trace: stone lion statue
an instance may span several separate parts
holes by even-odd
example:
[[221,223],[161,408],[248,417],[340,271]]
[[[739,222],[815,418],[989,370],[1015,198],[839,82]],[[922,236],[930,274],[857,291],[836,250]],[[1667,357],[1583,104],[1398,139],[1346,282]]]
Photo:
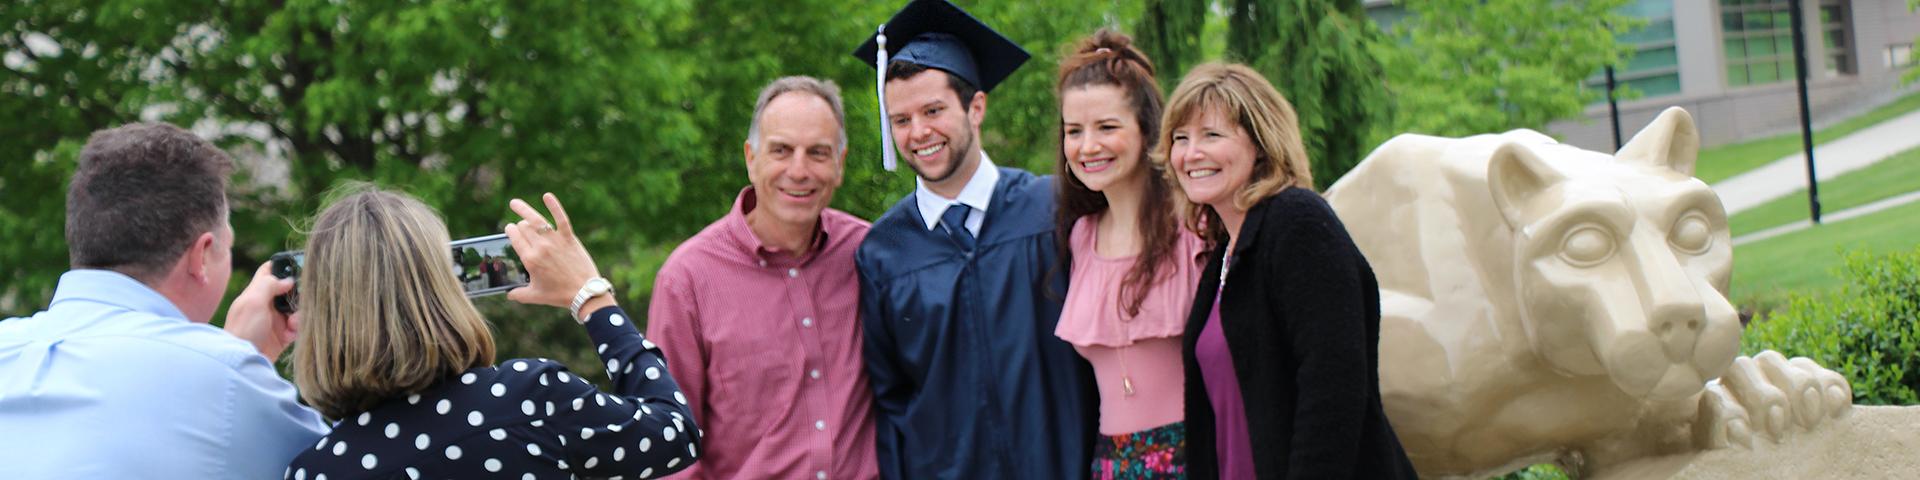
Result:
[[1847,412],[1852,396],[1847,380],[1805,358],[1788,359],[1775,352],[1738,358],[1741,322],[1726,296],[1733,259],[1726,214],[1717,195],[1693,175],[1700,138],[1689,113],[1675,107],[1664,112],[1615,155],[1581,150],[1527,129],[1458,139],[1405,134],[1385,143],[1325,193],[1376,271],[1381,290],[1380,371],[1384,406],[1408,454],[1425,477],[1486,476],[1533,463],[1555,462],[1577,473],[1637,459],[1777,440]]

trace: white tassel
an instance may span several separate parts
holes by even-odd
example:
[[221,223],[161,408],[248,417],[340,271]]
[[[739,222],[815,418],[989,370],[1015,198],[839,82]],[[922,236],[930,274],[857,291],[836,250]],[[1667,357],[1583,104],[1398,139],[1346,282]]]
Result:
[[884,92],[888,62],[887,37],[884,33],[885,25],[880,25],[876,33],[876,63],[877,79],[876,88],[881,128],[881,140],[880,147],[883,151],[883,168],[888,172],[897,171],[897,160],[891,134],[890,120],[887,109]]

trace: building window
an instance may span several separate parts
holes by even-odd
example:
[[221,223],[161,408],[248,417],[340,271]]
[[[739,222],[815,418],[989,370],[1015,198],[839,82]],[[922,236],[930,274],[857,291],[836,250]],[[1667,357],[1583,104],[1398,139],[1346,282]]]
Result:
[[1893,44],[1888,46],[1885,53],[1885,65],[1888,69],[1909,67],[1915,64],[1915,58],[1913,50],[1914,43],[1906,43],[1904,44]]
[[1772,83],[1794,77],[1789,3],[1784,0],[1720,0],[1728,85],[1733,87]]
[[[1680,93],[1680,80],[1673,17],[1673,0],[1636,0],[1621,9],[1623,15],[1642,19],[1647,22],[1644,27],[1627,32],[1617,37],[1615,41],[1633,46],[1636,51],[1626,64],[1615,71],[1617,84],[1631,87],[1642,94],[1642,99]],[[1585,82],[1588,88],[1603,91],[1606,87],[1604,71],[1596,73]]]
[[[1728,85],[1734,87],[1765,84],[1794,79],[1795,75],[1792,40],[1792,23],[1789,2],[1785,0],[1720,0],[1723,46],[1725,53]],[[1845,0],[1820,0],[1819,28],[1808,29],[1809,36],[1818,35],[1825,47],[1826,55],[1821,64],[1826,75],[1854,74],[1855,70],[1850,20],[1850,10]]]
[[1853,74],[1857,72],[1854,63],[1850,10],[1847,2],[1840,0],[1822,0],[1820,8],[1821,14],[1820,29],[1824,43],[1826,56],[1823,70],[1829,76],[1844,74]]

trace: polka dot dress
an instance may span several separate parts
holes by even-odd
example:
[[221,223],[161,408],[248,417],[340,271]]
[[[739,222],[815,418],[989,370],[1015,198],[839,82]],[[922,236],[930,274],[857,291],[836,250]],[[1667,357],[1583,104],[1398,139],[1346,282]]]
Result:
[[671,376],[636,374],[633,366],[665,372],[664,357],[652,342],[645,341],[619,307],[607,307],[593,313],[586,325],[615,387],[615,392],[602,392],[558,363],[543,359],[512,359],[498,365],[472,369],[418,393],[391,399],[367,412],[341,420],[328,435],[304,451],[287,468],[284,479],[435,478],[563,479],[577,477],[657,478],[689,467],[696,459],[700,434],[677,386]]

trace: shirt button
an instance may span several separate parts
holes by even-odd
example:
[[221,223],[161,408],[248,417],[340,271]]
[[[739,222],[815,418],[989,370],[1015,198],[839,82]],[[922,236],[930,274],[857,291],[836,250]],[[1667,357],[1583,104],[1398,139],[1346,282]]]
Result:
[[818,380],[821,376],[821,372],[818,369],[814,369],[810,371],[811,378]]
[[767,265],[767,261],[763,259],[762,259],[758,262],[761,267],[766,267]]
[[817,430],[823,431],[826,427],[826,423],[822,420],[817,420],[814,425]]
[[809,317],[804,317],[801,322],[804,327],[811,327],[813,323],[812,319]]
[[797,278],[799,272],[797,268],[790,268],[787,272],[790,278]]
[[818,471],[816,474],[816,479],[821,480],[826,480],[827,476],[825,471]]

